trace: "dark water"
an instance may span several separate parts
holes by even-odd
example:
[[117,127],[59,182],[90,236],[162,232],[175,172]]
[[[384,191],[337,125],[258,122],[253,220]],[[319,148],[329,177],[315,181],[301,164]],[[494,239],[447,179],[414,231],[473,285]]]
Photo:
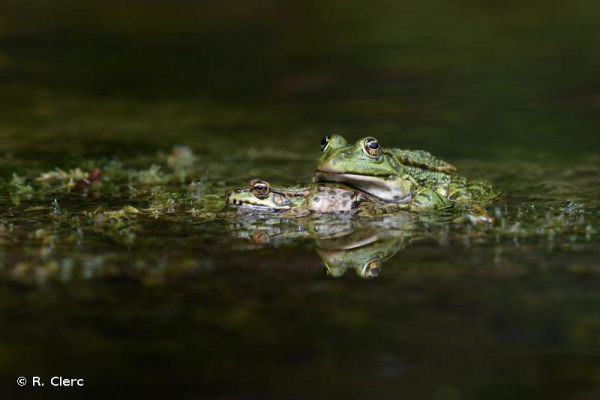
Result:
[[[428,0],[420,3],[337,1],[190,2],[185,0],[134,2],[4,0],[0,4],[0,320],[0,392],[3,398],[138,396],[176,398],[398,398],[448,400],[473,399],[593,399],[600,398],[600,215],[600,6],[594,1],[473,2]],[[493,224],[473,224],[458,215],[397,215],[369,218],[246,219],[218,211],[224,191],[256,176],[278,183],[308,181],[319,153],[320,138],[337,132],[352,140],[374,134],[384,146],[425,149],[455,164],[465,176],[488,179],[511,196],[506,206],[488,208]],[[104,173],[95,187],[78,190],[56,171],[57,166],[76,181],[95,167]],[[52,388],[51,376],[86,379],[84,388]],[[170,155],[174,145],[185,145],[196,155],[191,164]],[[362,266],[377,258],[378,276],[365,280]],[[31,388],[31,377],[40,376],[46,387]],[[16,385],[19,375],[30,379],[26,388]]]

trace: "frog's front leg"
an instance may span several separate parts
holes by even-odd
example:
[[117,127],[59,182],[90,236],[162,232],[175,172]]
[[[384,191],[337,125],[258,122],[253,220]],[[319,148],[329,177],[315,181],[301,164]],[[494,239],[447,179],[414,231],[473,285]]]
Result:
[[280,216],[285,218],[292,217],[304,217],[312,214],[313,212],[312,210],[307,207],[303,207],[299,206],[301,207],[294,207],[291,209],[286,211],[279,214]]
[[443,209],[451,206],[451,202],[444,196],[431,189],[427,188],[421,188],[415,192],[410,204],[410,211],[417,211],[434,210]]
[[384,209],[382,204],[378,202],[369,201],[365,201],[360,204],[355,210],[355,214],[362,217],[367,217],[379,215],[385,213],[385,209]]

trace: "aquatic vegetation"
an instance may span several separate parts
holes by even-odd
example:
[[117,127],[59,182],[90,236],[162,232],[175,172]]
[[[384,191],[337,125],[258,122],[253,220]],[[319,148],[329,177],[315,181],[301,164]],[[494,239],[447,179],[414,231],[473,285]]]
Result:
[[8,184],[8,194],[14,204],[20,204],[20,198],[23,197],[29,200],[32,199],[33,189],[30,185],[26,183],[26,179],[23,177],[21,177],[15,173],[13,173],[12,178]]
[[[149,265],[142,254],[138,254],[139,265],[134,269],[126,268],[124,262],[130,251],[141,251],[154,242],[167,249],[170,239],[155,236],[162,230],[191,229],[198,224],[227,225],[231,236],[245,239],[254,248],[305,243],[312,239],[332,276],[342,276],[347,268],[354,268],[361,277],[373,277],[385,272],[384,261],[411,243],[430,240],[441,246],[453,245],[470,247],[491,244],[504,247],[508,244],[524,252],[534,243],[543,244],[545,251],[575,251],[597,239],[600,218],[597,211],[580,202],[568,201],[552,207],[523,202],[515,205],[465,206],[451,210],[429,211],[406,219],[407,213],[393,204],[373,207],[366,203],[357,207],[357,216],[332,218],[311,213],[299,215],[284,214],[261,218],[232,213],[225,208],[226,187],[209,179],[209,175],[194,164],[197,158],[188,147],[178,146],[167,156],[159,155],[145,168],[127,166],[127,160],[85,160],[80,167],[64,169],[59,166],[51,170],[24,176],[14,173],[3,186],[4,195],[12,204],[9,211],[0,215],[0,248],[32,248],[34,257],[3,264],[0,276],[40,283],[53,279],[73,277],[100,277],[104,274],[134,274],[141,279],[149,273],[155,283],[161,282],[153,268],[147,271],[141,265]],[[65,273],[63,265],[77,266],[82,272],[91,254],[68,255],[76,246],[103,246],[105,242],[124,247],[94,261],[95,267],[79,274]],[[367,243],[385,243],[385,239],[396,243],[400,236],[402,244],[386,256],[371,260],[366,249],[379,247]],[[161,269],[160,277],[184,261],[185,257]],[[354,250],[355,258],[348,253],[352,236],[361,245]],[[303,188],[275,187],[275,192],[286,191],[288,196]],[[364,239],[369,231],[376,235],[370,240]],[[362,259],[351,267],[347,260]],[[341,244],[345,249],[334,250]]]

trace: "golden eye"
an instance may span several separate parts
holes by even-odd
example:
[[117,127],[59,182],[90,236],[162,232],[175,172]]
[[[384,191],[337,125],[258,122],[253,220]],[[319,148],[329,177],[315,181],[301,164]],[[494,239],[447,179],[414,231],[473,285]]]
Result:
[[364,270],[364,277],[369,278],[373,278],[378,276],[380,272],[381,268],[382,260],[379,258],[375,258],[365,263]]
[[252,192],[257,198],[261,199],[267,197],[270,191],[270,187],[268,183],[263,181],[257,181],[253,183],[252,188]]
[[372,158],[379,158],[381,155],[381,147],[375,138],[370,137],[370,138],[365,139],[364,143],[363,144],[363,148],[366,155]]
[[253,240],[255,244],[266,244],[270,242],[270,236],[267,234],[259,231],[255,231],[252,236],[252,240]]
[[321,152],[324,152],[327,148],[330,142],[330,136],[332,135],[326,135],[321,141]]

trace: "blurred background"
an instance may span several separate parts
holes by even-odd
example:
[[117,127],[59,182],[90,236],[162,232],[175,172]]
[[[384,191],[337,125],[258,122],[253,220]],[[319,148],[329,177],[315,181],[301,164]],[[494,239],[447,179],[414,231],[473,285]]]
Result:
[[[494,399],[595,399],[600,396],[599,245],[597,237],[600,201],[600,2],[592,0],[319,1],[65,0],[0,0],[0,163],[3,193],[0,197],[0,381],[3,398],[106,396],[116,393],[177,398],[261,399],[269,398]],[[468,177],[488,179],[512,197],[505,215],[516,235],[464,232],[445,220],[411,220],[410,234],[426,236],[437,229],[447,232],[444,240],[415,243],[387,262],[382,276],[369,282],[349,273],[337,280],[327,277],[313,243],[304,239],[286,246],[254,248],[229,236],[222,221],[200,222],[187,219],[119,219],[117,228],[57,219],[54,198],[67,214],[85,221],[90,210],[122,208],[134,199],[140,210],[156,199],[129,181],[129,189],[102,186],[97,197],[36,188],[33,197],[18,204],[7,193],[22,184],[12,173],[31,182],[47,170],[100,167],[110,176],[107,166],[146,170],[155,162],[165,167],[165,157],[175,145],[189,146],[197,158],[184,183],[202,178],[209,194],[218,194],[255,176],[279,183],[309,181],[323,135],[340,133],[350,141],[372,134],[385,146],[426,150],[454,164]],[[86,391],[20,389],[14,382],[19,375],[85,377]],[[189,190],[179,185],[163,198]],[[70,275],[76,268],[94,272]]]
[[600,72],[600,6],[592,0],[449,2],[429,0],[416,4],[392,1],[251,1],[119,1],[19,1],[3,0],[0,4],[0,85],[2,150],[40,162],[50,157],[67,156],[127,155],[150,152],[183,142],[199,152],[225,152],[240,146],[317,149],[321,136],[336,131],[354,140],[371,133],[396,147],[424,149],[452,159],[473,157],[530,159],[539,156],[578,159],[597,150]]

